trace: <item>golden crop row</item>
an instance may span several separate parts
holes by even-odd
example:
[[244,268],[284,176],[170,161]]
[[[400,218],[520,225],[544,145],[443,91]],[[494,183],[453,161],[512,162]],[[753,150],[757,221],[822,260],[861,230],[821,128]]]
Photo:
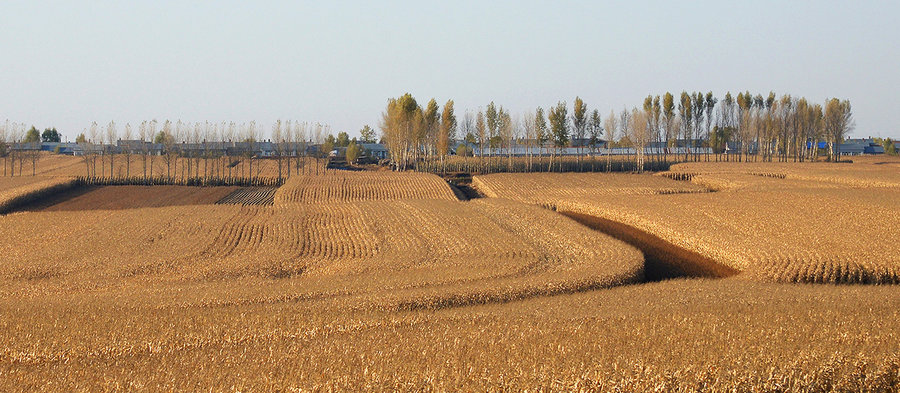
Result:
[[4,214],[10,210],[39,198],[65,190],[73,186],[75,182],[73,179],[67,178],[29,177],[0,177],[0,214]]
[[562,198],[576,198],[589,195],[644,195],[705,192],[703,187],[658,176],[612,173],[531,173],[527,174],[509,173],[474,176],[472,185],[488,197],[512,198],[523,202],[540,204],[545,201]]
[[366,172],[333,171],[325,175],[313,176],[295,176],[288,180],[275,194],[275,205],[303,203],[325,203],[382,200],[419,199],[458,200],[446,182],[434,175],[418,173]]
[[884,188],[900,188],[900,160],[888,157],[883,161],[875,161],[871,159],[865,159],[858,163],[843,163],[839,164],[822,162],[787,163],[769,162],[744,163],[732,162],[697,162],[676,164],[671,167],[672,172],[680,173],[726,175],[737,175],[741,174],[778,180],[788,180],[813,186],[829,185],[851,187]]
[[[543,185],[528,184],[527,175],[492,175],[475,177],[482,187],[490,187],[492,195],[555,208],[559,210],[590,215],[624,224],[658,237],[668,243],[744,272],[746,277],[785,282],[848,283],[900,283],[900,255],[895,252],[895,240],[900,238],[900,228],[892,218],[900,208],[897,189],[883,187],[859,188],[797,180],[742,174],[717,173],[712,175],[694,175],[693,181],[708,182],[710,178],[718,180],[721,192],[668,195],[659,195],[622,192],[623,185],[612,183],[611,190],[572,187],[569,178],[553,179],[554,175],[541,176]],[[632,177],[636,187],[648,184],[641,177]],[[604,179],[601,175],[585,175]]]
[[380,307],[425,308],[461,303],[480,302],[609,286],[641,279],[644,259],[636,249],[539,208],[500,199],[467,203],[433,200],[408,200],[319,205],[305,204],[282,207],[242,207],[215,205],[143,209],[22,213],[0,217],[0,253],[7,259],[0,269],[0,293],[7,295],[53,293],[125,286],[138,288],[155,283],[199,284],[236,279],[291,279],[301,285],[305,297],[337,293],[358,296],[380,293],[370,301],[356,303],[359,308],[376,302]]

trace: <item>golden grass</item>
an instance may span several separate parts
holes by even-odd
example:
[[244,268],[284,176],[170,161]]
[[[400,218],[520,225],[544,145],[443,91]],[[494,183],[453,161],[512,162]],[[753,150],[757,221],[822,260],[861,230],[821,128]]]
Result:
[[[892,218],[900,208],[900,190],[886,186],[886,179],[864,188],[848,179],[854,170],[848,169],[841,181],[809,180],[823,171],[816,167],[804,176],[803,168],[794,168],[787,178],[723,172],[719,169],[735,167],[719,163],[709,164],[709,170],[702,171],[703,165],[694,162],[688,185],[706,184],[722,191],[713,193],[704,193],[655,195],[651,192],[628,192],[627,186],[607,181],[605,175],[595,175],[597,184],[610,184],[609,191],[574,187],[570,177],[555,178],[552,174],[534,176],[541,181],[530,184],[530,174],[477,176],[473,182],[487,194],[550,207],[564,211],[590,215],[624,224],[651,234],[671,244],[743,272],[745,277],[782,282],[845,283],[900,283],[900,254],[896,253],[895,239],[900,239],[900,228]],[[639,176],[622,175],[625,183],[632,181],[638,190],[652,183]],[[889,179],[893,174],[882,174],[870,168],[863,168],[858,172],[870,174],[870,178]],[[853,166],[849,164],[829,164],[836,166]],[[880,166],[882,172],[893,171]],[[670,181],[663,176],[652,176]]]
[[447,183],[439,177],[429,174],[406,172],[402,173],[363,171],[332,171],[325,175],[313,176],[293,176],[275,194],[275,205],[346,202],[384,200],[425,199],[456,201],[457,198]]

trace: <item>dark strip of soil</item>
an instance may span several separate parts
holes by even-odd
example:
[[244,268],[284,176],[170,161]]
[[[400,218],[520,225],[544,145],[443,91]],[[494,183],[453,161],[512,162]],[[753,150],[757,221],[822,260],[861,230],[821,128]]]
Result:
[[83,195],[88,193],[101,187],[102,186],[74,186],[61,192],[51,194],[38,198],[34,199],[27,203],[19,206],[9,212],[23,212],[27,211],[32,212],[41,211],[58,204]]
[[674,245],[654,235],[628,225],[599,217],[574,212],[560,211],[558,212],[590,228],[600,231],[637,248],[644,253],[645,261],[645,274],[647,281],[657,281],[681,277],[692,277],[725,278],[741,272],[699,254]]

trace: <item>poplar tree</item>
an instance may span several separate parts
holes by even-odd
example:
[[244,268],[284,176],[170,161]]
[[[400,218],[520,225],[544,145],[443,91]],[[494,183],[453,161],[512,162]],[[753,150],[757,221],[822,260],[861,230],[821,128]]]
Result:
[[[568,124],[567,107],[565,101],[560,101],[555,107],[551,107],[548,114],[548,118],[550,126],[554,144],[558,152],[569,143],[569,131]],[[551,166],[552,164],[552,155],[551,157]]]
[[438,153],[441,158],[442,170],[444,170],[444,159],[448,154],[451,141],[454,139],[457,126],[457,122],[454,110],[454,104],[453,100],[448,100],[445,104],[442,112],[440,116],[440,124],[437,145],[437,149]]

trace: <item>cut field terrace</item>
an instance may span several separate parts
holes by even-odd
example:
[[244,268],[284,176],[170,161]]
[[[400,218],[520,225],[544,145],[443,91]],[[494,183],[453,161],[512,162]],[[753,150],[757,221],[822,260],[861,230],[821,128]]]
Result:
[[[325,176],[295,176],[276,190],[151,186],[142,198],[139,186],[107,186],[37,209],[0,216],[0,253],[7,261],[0,269],[0,391],[157,390],[494,390],[593,391],[694,390],[729,391],[760,387],[782,391],[822,387],[822,391],[894,388],[899,384],[900,295],[893,286],[809,286],[785,282],[889,283],[897,262],[880,253],[858,256],[862,236],[893,235],[887,223],[854,237],[838,236],[828,206],[857,210],[864,205],[886,210],[897,208],[889,186],[868,187],[807,179],[791,179],[721,170],[709,163],[709,169],[688,168],[682,176],[607,174],[499,174],[475,177],[473,183],[487,198],[459,202],[450,186],[436,176],[411,173],[329,171]],[[0,194],[19,198],[68,181],[64,178],[0,179]],[[732,278],[670,280],[642,285],[650,262],[687,275]],[[579,214],[638,230],[630,237],[580,217],[599,232],[558,213]],[[815,265],[827,247],[846,247],[855,264],[836,259]],[[716,189],[698,179],[706,173],[748,184]],[[787,218],[782,222],[761,220],[776,212]],[[790,213],[817,204],[826,204],[819,211]],[[784,254],[775,253],[778,240],[790,247]],[[714,264],[703,271],[698,258]],[[801,182],[780,188],[781,180]],[[750,210],[735,216],[726,209]],[[873,175],[887,183],[891,175]],[[665,259],[675,249],[681,257]]]

